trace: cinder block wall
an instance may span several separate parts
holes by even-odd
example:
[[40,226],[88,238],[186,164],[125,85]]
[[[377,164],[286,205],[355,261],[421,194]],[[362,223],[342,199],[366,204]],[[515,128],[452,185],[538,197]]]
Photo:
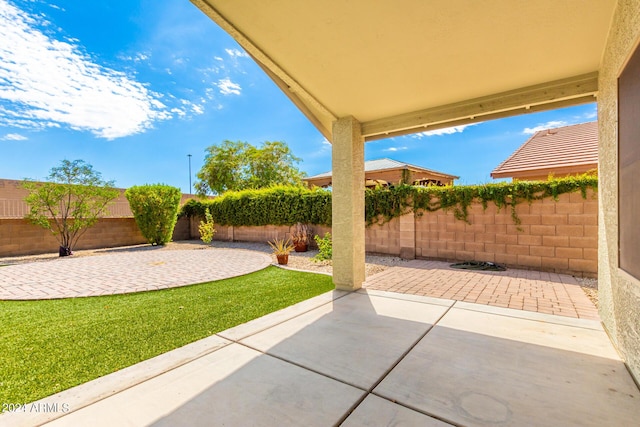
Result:
[[[586,200],[578,193],[560,195],[558,202],[550,199],[517,205],[517,212],[523,224],[515,226],[508,210],[498,210],[491,203],[485,212],[479,203],[470,207],[469,224],[454,218],[453,212],[438,211],[419,215],[409,214],[381,225],[374,224],[365,229],[365,248],[367,252],[399,256],[410,259],[419,258],[453,261],[492,261],[512,267],[525,268],[587,276],[596,276],[598,269],[598,202],[595,194],[589,190]],[[51,233],[22,219],[0,219],[0,256],[9,256],[57,252],[58,244]],[[88,249],[132,245],[145,243],[133,218],[103,218],[81,238],[76,249]],[[289,238],[293,227],[268,225],[260,227],[244,227],[216,226],[215,240],[266,242],[275,238]],[[198,237],[199,218],[178,220],[172,240],[185,240]],[[322,236],[332,228],[324,226],[314,226],[313,233]]]
[[455,219],[453,213],[440,211],[425,214],[415,220],[416,257],[458,261],[471,260],[496,262],[510,266],[589,276],[597,276],[598,202],[594,193],[589,191],[585,200],[580,193],[562,194],[557,202],[552,199],[520,204],[515,209],[522,222],[519,226],[513,223],[509,209],[498,209],[490,204],[485,212],[480,204],[475,204],[470,208],[469,224]]
[[[366,228],[365,235],[366,252],[399,256],[410,259],[419,258],[452,261],[490,261],[513,267],[594,277],[598,274],[598,202],[596,193],[589,191],[585,200],[579,192],[560,195],[558,201],[551,199],[519,204],[515,210],[521,220],[521,225],[514,224],[509,208],[498,210],[491,202],[485,211],[479,202],[471,206],[469,212],[469,224],[455,218],[453,212],[426,212],[421,215],[409,214],[381,225],[375,224]],[[286,238],[290,236],[291,226],[240,227],[216,226],[215,240],[265,242],[276,238]],[[191,235],[197,239],[199,218],[191,220]],[[324,235],[331,227],[314,226],[314,234]]]
[[[0,257],[54,253],[58,252],[59,244],[51,232],[22,219],[0,219]],[[135,222],[134,218],[101,218],[96,225],[88,229],[78,242],[75,248],[76,250],[106,248],[142,244],[146,243]],[[189,220],[185,218],[179,220],[174,231],[173,240],[185,240],[190,238],[189,231]]]
[[[245,226],[239,227],[215,225],[216,232],[213,240],[224,241],[267,242],[276,239],[290,239],[294,226],[277,226],[273,225],[261,226]],[[202,218],[195,217],[191,219],[191,236],[195,239],[199,238],[198,226]],[[327,232],[331,232],[331,227],[316,225],[312,225],[312,234],[323,236]],[[317,247],[313,239],[310,243],[310,247]]]

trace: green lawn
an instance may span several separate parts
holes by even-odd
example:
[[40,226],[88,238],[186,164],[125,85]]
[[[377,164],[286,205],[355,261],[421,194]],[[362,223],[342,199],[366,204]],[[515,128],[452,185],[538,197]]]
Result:
[[298,272],[269,267],[264,270],[241,277],[172,289],[125,295],[40,301],[0,301],[0,402],[13,403],[27,403],[99,377],[261,316],[331,290],[333,286],[330,276]]

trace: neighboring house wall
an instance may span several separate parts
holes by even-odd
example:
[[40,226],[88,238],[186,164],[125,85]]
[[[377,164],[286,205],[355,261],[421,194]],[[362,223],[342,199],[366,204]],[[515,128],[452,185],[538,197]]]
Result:
[[[399,169],[392,170],[367,172],[365,174],[365,180],[383,180],[393,185],[396,185],[400,183],[402,179],[403,171]],[[424,172],[408,170],[408,182],[411,183],[417,180],[426,179],[431,179],[436,181],[440,181],[443,185],[452,185],[454,181],[454,178]],[[333,177],[326,177],[328,178],[308,179],[305,181],[310,185],[322,187],[330,185]]]
[[617,79],[627,61],[640,41],[640,2],[636,0],[619,0],[603,58],[599,76],[598,114],[599,130],[599,195],[600,199],[599,216],[599,312],[606,329],[636,379],[640,381],[640,281],[619,269],[618,248],[618,203],[625,203],[624,199],[618,202],[618,128],[618,92]]
[[[13,218],[23,218],[28,212],[28,207],[24,200],[28,193],[28,191],[21,188],[22,181],[5,179],[0,179],[0,219]],[[110,205],[105,217],[108,218],[115,218],[132,217],[133,215],[130,209],[129,204],[124,194],[125,189],[119,189],[120,195]]]
[[[523,223],[519,226],[514,224],[509,210],[499,210],[490,205],[485,212],[479,202],[471,206],[469,216],[470,224],[455,219],[453,212],[438,211],[417,215],[409,214],[380,225],[374,224],[365,229],[365,247],[367,252],[385,254],[410,258],[414,257],[452,261],[490,261],[504,264],[508,266],[595,277],[597,273],[598,205],[597,195],[589,190],[586,200],[579,192],[560,195],[557,202],[550,199],[517,205],[517,213]],[[289,238],[291,230],[290,226],[234,227],[216,225],[215,240],[260,241],[264,242],[277,238]],[[314,226],[314,234],[324,235],[331,228]],[[192,235],[198,237],[197,225],[200,219],[194,218],[191,227]]]

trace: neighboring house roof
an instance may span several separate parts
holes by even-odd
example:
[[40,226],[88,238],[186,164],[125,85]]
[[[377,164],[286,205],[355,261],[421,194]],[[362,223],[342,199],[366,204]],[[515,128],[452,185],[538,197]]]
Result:
[[[366,161],[364,165],[365,174],[373,172],[378,172],[390,170],[401,170],[406,169],[417,172],[427,173],[431,175],[439,176],[448,179],[459,179],[459,177],[441,172],[414,165],[397,161],[389,158],[383,158],[374,160]],[[313,180],[323,178],[328,178],[332,176],[332,171],[328,171],[317,175],[305,178],[305,180]]]
[[496,168],[492,171],[491,176],[495,178],[511,177],[520,178],[545,176],[550,174],[559,175],[574,173],[581,173],[591,169],[597,168],[598,160],[598,129],[597,122],[590,122],[580,124],[538,131],[517,150]]

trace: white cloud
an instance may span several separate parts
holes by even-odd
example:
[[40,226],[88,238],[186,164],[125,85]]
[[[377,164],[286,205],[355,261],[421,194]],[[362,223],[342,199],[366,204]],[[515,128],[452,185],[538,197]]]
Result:
[[28,138],[22,135],[14,133],[10,133],[12,134],[6,134],[4,137],[0,138],[1,140],[14,141],[20,141],[27,140]]
[[239,84],[233,82],[228,78],[218,80],[217,85],[223,95],[230,95],[232,94],[237,95],[241,95],[241,88]]
[[571,123],[561,120],[553,120],[555,121],[550,121],[536,126],[532,128],[528,128],[528,127],[523,130],[523,134],[533,134],[539,131],[560,127],[566,126]]
[[395,152],[403,150],[407,150],[409,148],[405,146],[401,146],[403,147],[390,147],[386,149],[382,150],[384,151],[389,152]]
[[[226,53],[230,56],[233,57],[248,57],[248,54],[245,52],[241,51],[237,49],[225,49]],[[215,58],[218,59],[218,57]]]
[[325,158],[331,154],[332,148],[332,144],[326,138],[322,138],[322,140],[313,141],[310,147],[310,151],[304,155],[304,159],[310,159]]
[[171,113],[178,115],[179,117],[183,117],[186,116],[186,111],[183,109],[175,108],[170,109]]
[[121,60],[135,62],[137,63],[149,60],[150,59],[150,55],[149,54],[141,53],[136,53],[135,55],[131,56],[122,55],[119,57]]
[[424,137],[445,135],[459,133],[463,132],[465,128],[476,125],[477,123],[472,124],[455,126],[447,128],[443,128],[419,133],[411,135],[414,138],[420,139]]
[[101,138],[113,139],[139,133],[151,127],[155,121],[171,118],[171,114],[160,100],[161,96],[122,72],[108,68],[94,62],[76,42],[55,40],[36,28],[47,25],[40,17],[34,18],[4,0],[0,0],[0,108],[0,125],[25,128],[68,127],[75,130],[88,131]]

